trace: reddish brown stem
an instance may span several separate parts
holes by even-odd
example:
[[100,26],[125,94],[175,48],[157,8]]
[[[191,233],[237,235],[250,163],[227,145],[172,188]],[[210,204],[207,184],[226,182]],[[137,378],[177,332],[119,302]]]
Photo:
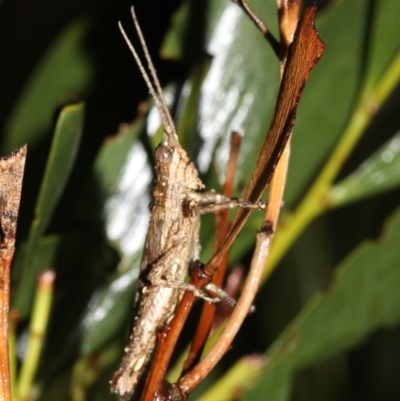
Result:
[[[185,362],[182,374],[188,372],[199,360],[205,344],[210,332],[217,306],[216,304],[208,303],[204,303],[194,338],[192,342],[188,356]],[[225,182],[222,193],[227,197],[231,197],[233,192],[234,181],[237,162],[240,150],[241,136],[236,132],[232,132],[231,139],[229,160],[227,165]],[[215,251],[226,236],[229,229],[229,210],[220,210],[214,213],[216,229],[215,246]],[[225,277],[228,259],[228,252],[221,263],[213,278],[213,282],[217,287],[221,288]]]
[[9,369],[8,346],[8,322],[10,278],[10,267],[14,251],[12,250],[0,250],[0,278],[1,282],[0,295],[0,337],[0,400],[11,400],[10,389],[10,376]]
[[[168,396],[164,396],[161,384],[165,380],[167,369],[169,365],[172,354],[181,331],[196,298],[193,292],[187,290],[177,308],[174,319],[170,325],[160,333],[153,361],[150,372],[147,378],[141,401],[152,401],[156,393],[159,400],[169,399]],[[198,288],[203,288],[211,281],[211,277],[208,277],[203,274],[202,265],[193,266],[192,278],[190,283]]]

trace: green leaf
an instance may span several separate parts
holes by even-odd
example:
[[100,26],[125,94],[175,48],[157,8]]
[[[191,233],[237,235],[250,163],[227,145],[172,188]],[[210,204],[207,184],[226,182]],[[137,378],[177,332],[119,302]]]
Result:
[[[235,364],[235,367],[228,372],[221,380],[219,380],[217,385],[213,386],[210,390],[205,392],[201,397],[197,398],[197,401],[209,401],[213,400],[224,401],[231,401],[235,396],[235,389],[232,389],[232,383],[254,381],[254,375],[258,373],[260,366],[263,362],[262,357],[258,355],[251,355],[243,358]],[[270,393],[267,398],[274,400]]]
[[135,284],[137,280],[138,270],[141,255],[139,253],[131,263],[135,268],[119,272],[103,287],[97,290],[92,297],[88,307],[81,322],[80,327],[81,336],[80,349],[81,354],[85,355],[98,350],[112,338],[121,327],[128,327],[130,322],[133,318],[132,314]]
[[83,47],[83,42],[89,26],[88,21],[82,20],[70,24],[55,40],[35,70],[26,84],[6,123],[3,147],[7,153],[27,142],[30,148],[36,146],[52,128],[54,111],[57,107],[80,100],[90,85],[93,74],[92,67],[92,62]]
[[373,17],[368,33],[370,40],[367,52],[366,68],[367,73],[363,90],[364,95],[368,96],[382,76],[391,60],[399,49],[400,41],[400,28],[396,17],[400,12],[400,3],[395,0],[379,0],[371,3],[371,13]]
[[343,128],[348,120],[355,102],[361,79],[360,71],[363,63],[362,54],[365,45],[364,38],[365,25],[368,18],[368,2],[346,1],[340,1],[336,0],[331,3],[330,7],[317,15],[316,26],[321,38],[326,44],[326,51],[318,64],[311,74],[300,102],[293,134],[292,147],[287,186],[285,192],[285,201],[290,205],[296,200],[313,177],[331,151],[343,132]]
[[149,211],[148,207],[150,200],[148,190],[152,181],[152,172],[146,152],[142,144],[137,140],[139,135],[144,128],[144,119],[139,119],[131,125],[122,125],[121,130],[116,136],[106,139],[95,161],[91,180],[88,184],[81,213],[83,216],[100,215],[105,227],[105,234],[108,240],[118,248],[122,259],[130,257],[134,254],[141,251],[144,242],[144,238],[147,231]]
[[[224,176],[229,150],[229,140],[231,131],[236,130],[244,136],[237,173],[239,183],[247,183],[249,179],[269,125],[274,106],[279,84],[279,61],[266,41],[236,4],[225,2],[213,2],[211,6],[205,44],[207,52],[213,57],[209,71],[202,86],[199,113],[199,129],[201,139],[204,143],[199,155],[198,162],[201,171],[206,172],[212,160],[217,170],[218,177]],[[276,31],[275,6],[273,2],[253,1],[252,7],[261,14],[261,18],[265,18],[271,29]]]
[[[115,137],[109,138],[105,141],[95,162],[91,181],[87,187],[88,189],[83,207],[83,215],[88,216],[95,210],[102,217],[106,238],[117,248],[121,258],[118,268],[111,278],[94,293],[81,321],[80,325],[81,341],[80,347],[82,355],[96,350],[106,343],[116,332],[129,325],[133,303],[133,294],[138,274],[139,266],[148,223],[150,197],[146,193],[152,180],[152,174],[147,155],[141,143],[137,141],[139,135],[144,128],[144,121],[141,117],[131,125],[123,125],[120,131]],[[92,200],[90,195],[96,192],[96,199]],[[98,202],[95,207],[93,201]],[[98,192],[93,191],[96,187]]]
[[178,59],[183,58],[184,54],[184,44],[182,39],[184,38],[187,28],[188,16],[190,4],[186,0],[181,6],[178,10],[173,17],[172,22],[172,28],[168,32],[164,39],[161,52],[162,57],[168,59]]
[[210,66],[210,60],[206,58],[199,63],[189,79],[185,82],[185,86],[190,89],[190,93],[184,93],[189,91],[184,90],[180,100],[181,107],[181,112],[177,129],[181,146],[182,146],[189,155],[195,155],[197,152],[198,144],[197,117],[198,112],[201,88]]
[[335,207],[362,199],[379,194],[399,186],[400,184],[400,133],[397,134],[365,161],[349,176],[335,185],[331,190],[330,203],[332,207]]
[[42,235],[48,226],[54,210],[63,192],[76,158],[82,134],[85,108],[83,103],[76,104],[64,107],[60,113],[55,129],[52,143],[46,167],[34,213],[37,221],[37,236]]
[[130,154],[137,143],[139,134],[144,128],[144,122],[140,121],[131,125],[126,124],[121,126],[120,131],[114,136],[106,139],[98,154],[93,167],[92,179],[100,189],[101,200],[103,201],[117,192],[122,180],[122,177],[126,169],[126,165],[129,160]]
[[38,240],[45,232],[51,220],[55,208],[61,196],[66,184],[75,161],[83,127],[84,106],[81,102],[77,104],[64,107],[60,114],[57,122],[51,147],[46,166],[45,174],[42,181],[38,198],[35,206],[34,219],[31,226],[22,264],[22,266],[15,267],[21,274],[21,280],[15,300],[15,308],[19,309],[22,316],[25,316],[29,311],[31,299],[38,271],[31,266]]
[[269,349],[266,355],[266,365],[258,384],[245,395],[245,401],[258,400],[260,394],[277,394],[273,401],[283,401],[289,399],[291,380],[296,370],[317,364],[357,344],[379,327],[393,327],[400,322],[400,293],[398,289],[400,285],[400,254],[397,247],[400,242],[400,209],[390,220],[379,241],[366,241],[353,252],[337,267],[335,276],[329,289],[323,293],[316,293],[299,314]]
[[[223,176],[228,154],[230,130],[238,130],[244,137],[238,169],[238,181],[240,186],[246,185],[250,177],[262,143],[268,129],[275,102],[279,80],[279,62],[269,46],[238,6],[230,3],[221,3],[218,7],[211,1],[208,30],[206,37],[206,49],[214,57],[202,89],[200,108],[200,134],[204,144],[199,156],[198,164],[202,171],[206,171],[216,146],[214,161],[217,167],[217,175]],[[349,117],[349,111],[354,103],[359,85],[363,46],[363,33],[368,10],[362,3],[337,1],[325,13],[318,16],[316,26],[327,45],[327,50],[318,66],[313,70],[300,102],[292,149],[291,165],[285,199],[289,205],[297,198],[341,135],[344,125]],[[277,33],[274,4],[255,1],[251,5],[266,22],[272,32]],[[316,112],[316,107],[321,104],[325,105]]]

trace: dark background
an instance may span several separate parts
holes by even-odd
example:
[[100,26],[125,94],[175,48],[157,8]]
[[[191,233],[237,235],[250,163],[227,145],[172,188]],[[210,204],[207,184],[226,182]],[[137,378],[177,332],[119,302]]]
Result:
[[[136,113],[138,102],[147,98],[147,91],[117,28],[117,20],[129,21],[129,9],[132,1],[71,1],[67,2],[39,1],[6,1],[0,5],[0,87],[2,100],[0,104],[0,123],[2,128],[22,89],[36,65],[54,38],[72,21],[79,17],[85,17],[94,20],[94,25],[87,42],[87,50],[97,59],[94,83],[86,97],[87,111],[85,132],[78,162],[79,169],[88,169],[104,138],[117,132],[119,123],[133,120]],[[336,386],[331,389],[331,400],[400,400],[400,387],[398,378],[400,353],[399,340],[399,329],[388,331],[382,329],[373,335],[361,346],[349,354],[348,376],[338,373]],[[156,56],[172,15],[181,2],[175,0],[164,1],[136,1],[135,6],[145,36],[162,83],[174,80],[183,80],[190,67],[178,61],[162,60]],[[384,142],[384,138],[376,139],[375,133],[379,126],[389,127],[389,132],[399,125],[398,101],[399,97],[398,91],[388,103],[381,117],[376,120],[348,163],[347,171],[351,171],[368,154],[379,144]],[[309,387],[320,377],[322,381],[325,372],[341,371],[343,361],[341,356],[316,369],[310,369],[300,373],[295,381],[294,400],[320,399],[317,391],[313,392]],[[382,218],[389,215],[398,204],[399,191],[393,191],[381,198],[378,209],[373,198],[362,205],[367,210],[372,210],[376,217],[370,226],[368,236],[377,237],[380,232]],[[33,178],[29,187],[34,188],[40,180],[45,161],[41,156],[47,152],[46,148],[32,151],[38,155],[29,165],[28,177]],[[351,205],[343,211],[330,213],[326,218],[327,223],[333,226],[349,220],[361,205]],[[60,219],[53,223],[52,229],[66,228],[77,223],[68,219],[69,211],[61,208]],[[343,238],[331,238],[339,250],[336,256],[338,260],[354,245]],[[279,279],[279,275],[286,275],[284,270],[273,277],[260,296],[274,298],[274,282]],[[22,219],[28,222],[32,212],[29,200],[25,197],[22,204]],[[250,318],[248,324],[257,330],[257,320]],[[67,204],[69,198],[68,191],[74,191],[69,187],[63,202]],[[249,350],[254,351],[252,343]],[[241,338],[245,343],[249,339]]]

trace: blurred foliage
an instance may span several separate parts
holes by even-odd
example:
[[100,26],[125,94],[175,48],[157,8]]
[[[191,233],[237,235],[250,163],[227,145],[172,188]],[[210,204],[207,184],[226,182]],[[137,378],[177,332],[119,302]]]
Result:
[[[193,395],[204,401],[245,400],[399,400],[400,305],[400,215],[399,132],[400,8],[398,0],[331,1],[321,10],[315,23],[328,49],[310,77],[298,109],[284,209],[263,286],[256,301],[256,312],[246,320],[232,350]],[[156,110],[143,103],[147,92],[134,63],[116,28],[119,19],[137,45],[129,13],[130,2],[119,1],[110,3],[70,2],[55,8],[54,4],[2,2],[0,19],[1,49],[7,63],[2,63],[1,155],[28,142],[28,155],[12,280],[12,309],[20,315],[15,353],[23,364],[27,332],[39,272],[50,269],[57,273],[48,329],[31,394],[39,400],[113,400],[107,384],[122,354],[130,324],[135,282],[148,219],[155,137],[159,121]],[[166,96],[177,122],[181,141],[199,166],[207,188],[219,189],[227,159],[230,130],[244,134],[236,184],[238,196],[248,181],[270,121],[279,85],[279,63],[270,48],[239,8],[225,0],[194,0],[179,2],[147,1],[136,4],[137,13],[163,84],[170,83]],[[261,216],[253,215],[231,250],[231,263],[248,265]],[[276,35],[277,25],[274,0],[254,0],[250,3]],[[212,219],[205,215],[202,225],[203,262],[211,255]],[[155,57],[159,48],[165,60]]]

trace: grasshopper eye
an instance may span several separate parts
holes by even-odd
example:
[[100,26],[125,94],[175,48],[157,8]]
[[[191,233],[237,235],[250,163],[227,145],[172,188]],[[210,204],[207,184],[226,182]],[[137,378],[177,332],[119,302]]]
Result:
[[172,159],[172,151],[168,148],[162,145],[159,145],[156,150],[156,154],[155,156],[157,161],[161,163],[162,164],[167,164],[171,163]]

